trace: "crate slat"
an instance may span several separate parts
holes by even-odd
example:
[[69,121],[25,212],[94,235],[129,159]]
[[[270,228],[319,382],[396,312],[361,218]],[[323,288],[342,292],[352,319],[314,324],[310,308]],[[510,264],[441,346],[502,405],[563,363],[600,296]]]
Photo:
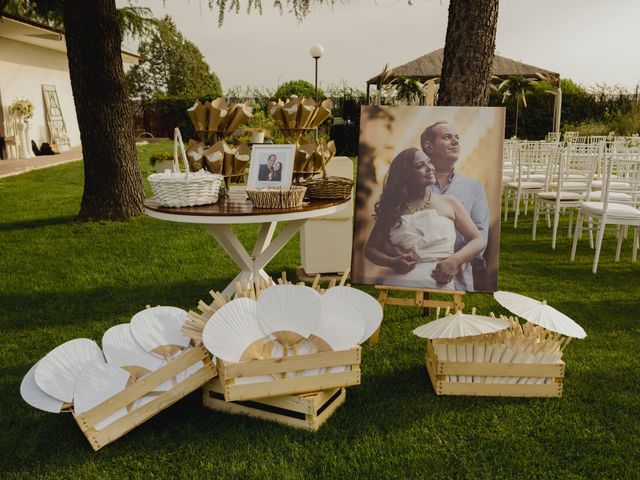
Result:
[[204,406],[213,410],[238,415],[245,415],[263,420],[275,422],[310,431],[317,431],[321,425],[325,422],[346,399],[346,390],[342,388],[337,388],[301,395],[273,397],[248,401],[236,402],[228,402],[223,399],[223,386],[219,380],[214,379],[203,387],[203,402]]

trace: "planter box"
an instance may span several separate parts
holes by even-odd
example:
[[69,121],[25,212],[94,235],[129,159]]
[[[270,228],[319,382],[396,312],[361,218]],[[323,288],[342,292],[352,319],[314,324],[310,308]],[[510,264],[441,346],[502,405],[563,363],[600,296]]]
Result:
[[[211,362],[211,357],[202,345],[198,345],[167,363],[166,365],[130,385],[124,390],[88,411],[78,415],[74,415],[75,420],[95,451],[114,441],[166,408],[172,405],[185,396],[201,387],[216,375],[216,368]],[[167,391],[161,393],[153,400],[129,412],[100,430],[96,430],[95,425],[122,409],[127,407],[159,386],[200,361],[204,362],[204,366]]]
[[205,407],[217,411],[238,415],[246,415],[251,417],[274,422],[310,431],[317,431],[324,422],[335,412],[337,408],[345,402],[347,391],[343,388],[335,388],[313,393],[291,396],[284,396],[237,402],[228,402],[224,400],[223,386],[219,379],[214,379],[203,387],[203,403]]
[[[565,363],[561,362],[557,364],[532,364],[469,362],[456,362],[440,361],[436,354],[431,341],[427,341],[426,363],[428,374],[435,392],[439,395],[499,396],[520,397],[558,397],[562,395]],[[504,381],[513,382],[515,377],[535,377],[544,379],[545,383],[500,383]],[[448,380],[449,376],[477,377],[486,382],[455,382]],[[487,377],[491,377],[492,383],[486,383]]]
[[[229,363],[218,359],[218,369],[223,387],[223,393],[226,401],[257,399],[316,392],[333,388],[337,388],[360,384],[361,347],[357,347],[349,350],[325,352],[305,355],[299,355],[273,359],[255,360],[233,363]],[[241,377],[249,377],[284,373],[284,377],[265,382],[245,384],[237,384],[235,380]],[[307,376],[296,375],[299,371],[338,366],[347,365],[346,371],[337,373],[325,373],[317,375]]]

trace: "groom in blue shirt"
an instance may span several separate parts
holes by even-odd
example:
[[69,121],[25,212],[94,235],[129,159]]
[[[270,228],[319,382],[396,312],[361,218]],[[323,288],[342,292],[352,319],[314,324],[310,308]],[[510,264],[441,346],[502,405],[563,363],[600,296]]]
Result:
[[[454,127],[445,122],[438,122],[425,129],[420,138],[421,148],[430,159],[436,170],[437,183],[430,187],[433,192],[455,196],[464,205],[484,239],[486,244],[488,236],[488,219],[489,215],[488,204],[484,187],[480,181],[463,176],[455,171],[455,164],[459,158],[460,150],[459,136]],[[483,277],[482,272],[487,268],[481,252],[472,262],[462,267],[459,275],[438,265],[431,276],[438,282],[445,283],[454,278],[455,288],[459,290],[473,291],[484,288],[477,281]],[[463,236],[456,232],[455,252],[467,243]],[[474,287],[474,276],[476,280]]]

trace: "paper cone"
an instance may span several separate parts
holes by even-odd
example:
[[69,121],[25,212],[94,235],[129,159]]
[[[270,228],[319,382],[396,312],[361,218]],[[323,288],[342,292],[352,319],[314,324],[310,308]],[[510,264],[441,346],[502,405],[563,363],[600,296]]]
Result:
[[309,159],[309,154],[304,150],[298,148],[295,153],[294,162],[294,173],[303,173],[306,165]]
[[230,177],[233,173],[234,153],[234,149],[229,145],[223,142],[224,151],[223,170],[223,175],[226,177]]
[[207,128],[207,114],[208,112],[207,107],[198,101],[196,101],[193,106],[188,109],[187,110],[188,115],[192,122],[196,131],[202,135],[203,135]]
[[287,121],[282,108],[283,108],[284,104],[280,99],[278,102],[270,101],[269,104],[269,111],[279,129],[287,129]]
[[300,104],[300,105],[297,123],[300,129],[307,128],[308,123],[312,115],[316,108],[316,102],[311,98],[304,98]]
[[249,163],[251,156],[251,148],[245,142],[237,146],[234,156],[233,167],[233,175],[241,175],[246,174]]
[[228,109],[227,103],[224,97],[219,97],[212,102],[211,102],[209,110],[208,129],[210,138],[216,132],[220,129],[220,125],[225,119],[227,115]]
[[223,141],[219,141],[204,151],[205,162],[208,170],[212,173],[218,174],[222,174],[223,163],[224,155]]
[[235,113],[231,122],[226,129],[226,134],[229,135],[233,133],[237,128],[253,116],[254,101],[247,101],[243,104],[238,104],[235,110]]
[[232,123],[238,108],[238,104],[231,104],[228,109],[226,117],[222,121],[219,126],[219,131],[222,131],[224,136],[227,136],[229,132],[228,127]]
[[289,129],[293,129],[297,128],[297,123],[298,111],[300,107],[300,100],[296,98],[288,100],[283,106],[282,109],[286,120],[286,124]]
[[188,145],[186,153],[190,169],[190,171],[196,172],[204,168],[204,144],[200,142],[190,139]]
[[327,99],[322,102],[316,109],[312,117],[308,122],[310,128],[316,128],[325,120],[331,115],[332,101]]

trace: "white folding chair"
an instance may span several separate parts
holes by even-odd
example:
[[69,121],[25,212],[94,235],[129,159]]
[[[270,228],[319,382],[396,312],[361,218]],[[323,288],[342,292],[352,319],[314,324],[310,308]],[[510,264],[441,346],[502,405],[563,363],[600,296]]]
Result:
[[569,239],[571,235],[574,210],[579,207],[582,201],[589,198],[594,173],[599,156],[598,146],[570,145],[562,150],[558,156],[558,166],[554,181],[548,184],[549,190],[537,193],[534,200],[534,211],[532,233],[532,239],[536,240],[537,225],[540,212],[545,210],[547,218],[547,223],[550,225],[549,212],[553,210],[552,241],[552,249],[555,249],[560,214],[569,210]]
[[[634,235],[632,249],[632,261],[636,262],[640,227],[640,212],[637,208],[639,195],[640,171],[640,156],[636,153],[616,153],[608,155],[601,201],[588,201],[581,204],[578,213],[570,261],[574,261],[577,247],[577,243],[580,238],[584,223],[597,229],[595,245],[595,253],[592,271],[596,274],[606,225],[614,225],[616,229],[617,243],[615,262],[619,261],[625,230],[630,227],[634,229]],[[625,182],[629,186],[626,192],[629,196],[627,202],[613,202],[609,196],[612,192],[611,185],[615,182]]]
[[546,190],[550,179],[549,174],[550,165],[554,162],[558,149],[558,144],[554,142],[523,142],[519,147],[514,181],[509,182],[504,185],[504,221],[508,221],[508,213],[509,201],[513,193],[514,221],[514,228],[517,228],[520,206],[520,202],[524,199],[524,214],[527,215],[528,209],[529,196]]

